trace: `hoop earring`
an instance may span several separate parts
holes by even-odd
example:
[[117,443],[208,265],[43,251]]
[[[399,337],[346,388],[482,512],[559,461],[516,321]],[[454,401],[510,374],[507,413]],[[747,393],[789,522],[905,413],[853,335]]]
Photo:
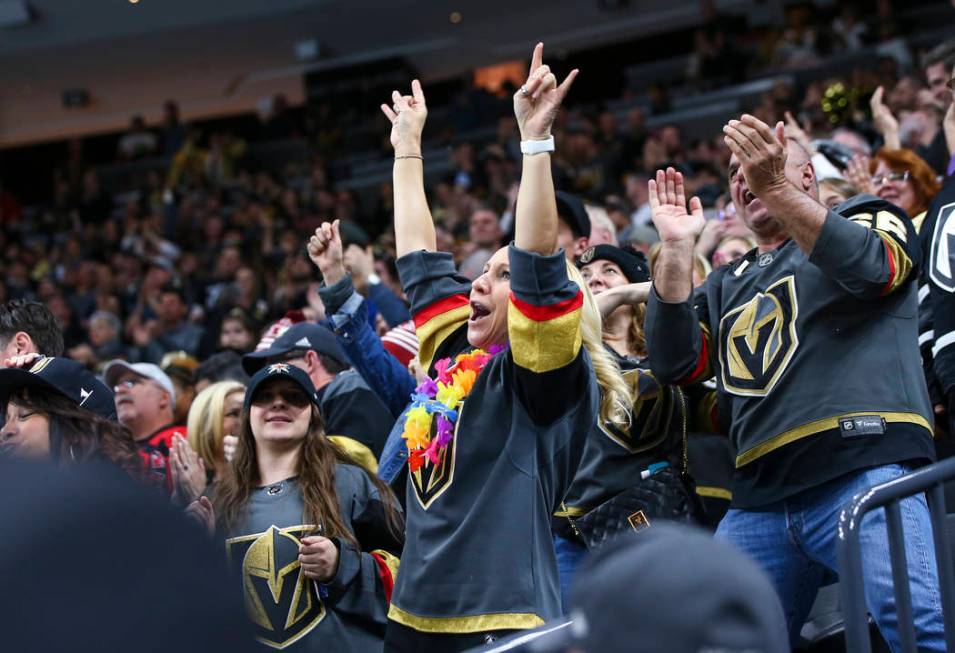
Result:
[[69,447],[70,456],[72,461],[75,462],[76,460],[75,455],[72,443]]

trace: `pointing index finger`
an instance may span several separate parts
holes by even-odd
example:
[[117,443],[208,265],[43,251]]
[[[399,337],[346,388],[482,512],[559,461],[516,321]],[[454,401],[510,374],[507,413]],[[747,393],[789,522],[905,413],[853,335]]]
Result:
[[538,42],[535,46],[532,56],[532,59],[529,73],[532,74],[542,65],[543,51],[543,42]]

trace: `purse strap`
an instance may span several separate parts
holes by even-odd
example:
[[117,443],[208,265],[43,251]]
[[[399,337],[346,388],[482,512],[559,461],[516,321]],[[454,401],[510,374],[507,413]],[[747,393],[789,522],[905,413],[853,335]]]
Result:
[[576,523],[575,519],[570,516],[569,511],[564,501],[561,501],[561,508],[565,515],[565,516],[569,523],[574,534],[578,537],[581,542],[586,542]]

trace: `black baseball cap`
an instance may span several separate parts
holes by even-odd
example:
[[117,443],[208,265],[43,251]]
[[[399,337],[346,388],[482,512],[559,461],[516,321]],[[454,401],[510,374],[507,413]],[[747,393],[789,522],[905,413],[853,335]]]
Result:
[[72,401],[76,406],[106,419],[116,420],[116,412],[113,392],[91,372],[78,362],[63,357],[41,357],[29,368],[0,368],[0,409],[5,409],[9,396],[20,389],[27,388],[37,388],[57,393]]
[[578,269],[597,260],[607,260],[617,264],[630,283],[636,283],[649,281],[651,277],[648,262],[644,254],[628,246],[622,247],[605,244],[589,247],[576,261]]
[[729,544],[713,538],[711,534],[698,529],[670,523],[656,523],[640,532],[623,535],[598,549],[578,570],[570,601],[570,626],[553,632],[545,648],[552,651],[565,651],[571,648],[588,653],[629,653],[636,650],[646,653],[695,653],[699,651],[786,653],[790,651],[786,619],[777,594],[768,576],[757,564]]
[[366,230],[356,223],[349,221],[344,221],[339,223],[339,230],[343,245],[346,250],[349,245],[354,244],[363,249],[367,247],[371,242],[371,238]]
[[583,204],[582,200],[576,195],[562,191],[555,192],[558,217],[566,223],[577,238],[585,237],[589,239],[591,232],[591,223]]
[[291,326],[275,339],[269,348],[246,354],[242,361],[243,367],[250,376],[254,374],[265,365],[268,359],[279,357],[296,350],[312,350],[330,357],[343,364],[347,365],[349,361],[336,336],[331,330],[324,326],[308,322],[301,322]]
[[318,406],[318,394],[308,374],[303,370],[289,363],[279,362],[264,367],[254,374],[249,383],[245,397],[244,406],[247,411],[257,391],[262,384],[275,378],[287,378],[298,384],[315,405]]

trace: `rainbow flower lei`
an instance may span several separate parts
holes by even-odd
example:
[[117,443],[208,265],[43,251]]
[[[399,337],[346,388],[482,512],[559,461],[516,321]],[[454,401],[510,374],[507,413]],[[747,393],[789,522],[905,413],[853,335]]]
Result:
[[[444,358],[435,363],[436,379],[429,378],[419,384],[412,395],[412,406],[407,413],[402,437],[409,452],[409,471],[416,472],[428,462],[435,465],[440,464],[440,456],[452,440],[454,433],[454,425],[459,415],[459,409],[465,397],[470,393],[477,378],[489,361],[498,353],[505,349],[506,345],[491,345],[487,351],[480,349],[457,355],[454,359]],[[435,437],[431,438],[431,428],[436,415],[437,427]]]

